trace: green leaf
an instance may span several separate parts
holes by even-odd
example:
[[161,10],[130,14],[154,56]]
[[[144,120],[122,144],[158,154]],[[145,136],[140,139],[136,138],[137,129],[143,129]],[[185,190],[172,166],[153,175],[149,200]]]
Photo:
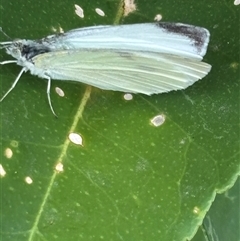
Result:
[[[122,5],[120,1],[84,1],[80,3],[69,1],[38,1],[28,0],[23,2],[10,0],[1,2],[1,25],[6,33],[15,38],[37,39],[52,34],[54,29],[68,30],[79,27],[102,24],[152,22],[156,14],[162,14],[163,21],[180,22],[206,27],[211,33],[209,49],[204,61],[212,65],[212,69],[208,76],[186,90],[151,96],[133,95],[133,100],[125,101],[121,92],[104,91],[78,83],[53,81],[51,92],[52,102],[59,118],[53,116],[48,105],[46,93],[47,81],[25,73],[15,88],[1,104],[1,154],[0,159],[1,169],[1,213],[0,240],[36,241],[57,240],[144,240],[178,241],[192,239],[200,225],[204,222],[195,238],[204,230],[202,240],[211,240],[207,234],[214,219],[218,219],[216,231],[221,235],[219,217],[213,217],[210,211],[204,219],[217,193],[222,193],[232,187],[239,174],[239,81],[239,6],[235,6],[232,1],[181,1],[137,1],[137,11],[126,17],[122,16]],[[1,91],[2,95],[8,90],[20,70],[19,65],[1,65]],[[83,145],[76,145],[69,140],[69,133],[78,133],[83,139]],[[84,10],[85,19],[81,19],[74,13],[74,4],[79,4]],[[151,119],[159,115],[164,119],[163,124],[157,127],[151,124]],[[105,13],[105,17],[98,16],[93,9],[100,7]],[[62,88],[65,95],[61,98],[55,91],[56,87]],[[11,59],[2,49],[1,61]],[[1,41],[7,41],[5,36],[1,34]]]

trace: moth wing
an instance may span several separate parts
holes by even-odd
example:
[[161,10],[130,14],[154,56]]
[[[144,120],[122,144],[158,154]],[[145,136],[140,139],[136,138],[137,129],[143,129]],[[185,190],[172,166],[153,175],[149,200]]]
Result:
[[164,54],[159,54],[150,52],[128,51],[93,49],[87,50],[74,50],[51,52],[35,56],[33,59],[36,69],[45,73],[53,79],[77,81],[103,89],[135,93],[141,93],[149,95],[157,93],[167,92],[173,90],[184,89],[191,85],[198,80],[204,77],[210,71],[211,66],[194,58],[184,58],[176,55]]
[[50,36],[42,40],[41,41],[49,47],[53,51],[57,50],[72,49],[106,49],[126,51],[149,51],[157,53],[171,54],[198,59],[202,59],[206,52],[210,35],[207,29],[200,27],[178,23],[171,23],[158,22],[154,23],[147,23],[139,24],[121,25],[113,26],[109,25],[103,26],[97,26],[82,28],[71,30],[61,35],[57,35]]

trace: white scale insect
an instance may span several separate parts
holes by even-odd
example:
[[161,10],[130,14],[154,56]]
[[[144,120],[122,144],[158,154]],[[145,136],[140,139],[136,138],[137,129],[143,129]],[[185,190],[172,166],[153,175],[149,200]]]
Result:
[[178,23],[168,23],[159,22],[155,23],[148,23],[127,25],[111,26],[96,26],[76,29],[63,33],[49,36],[39,40],[31,40],[19,39],[12,41],[0,43],[0,48],[4,48],[8,54],[17,59],[0,62],[0,64],[4,64],[15,63],[23,67],[19,74],[10,88],[0,101],[4,99],[15,86],[23,73],[29,70],[31,74],[48,80],[47,91],[48,100],[52,113],[56,115],[51,104],[50,93],[51,79],[75,81],[83,83],[97,87],[101,89],[119,91],[131,93],[140,93],[148,95],[166,92],[173,90],[184,89],[193,84],[193,83],[207,75],[211,68],[209,64],[201,62],[202,58],[206,53],[210,35],[208,31],[204,28]]

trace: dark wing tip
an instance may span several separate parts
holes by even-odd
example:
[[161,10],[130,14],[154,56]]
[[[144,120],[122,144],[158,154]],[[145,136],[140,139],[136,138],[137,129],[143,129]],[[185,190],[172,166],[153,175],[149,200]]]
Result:
[[202,56],[204,56],[206,52],[207,46],[209,42],[209,40],[210,34],[208,30],[204,28],[186,24],[178,23],[174,23],[156,22],[157,26],[163,29],[168,32],[173,33],[174,33],[185,36],[190,39],[193,44],[197,49],[198,53]]

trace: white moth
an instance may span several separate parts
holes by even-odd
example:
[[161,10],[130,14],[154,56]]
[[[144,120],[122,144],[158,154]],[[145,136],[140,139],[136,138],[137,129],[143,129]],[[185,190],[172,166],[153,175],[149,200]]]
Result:
[[13,84],[0,101],[2,101],[15,86],[23,73],[28,71],[32,74],[48,80],[47,93],[49,104],[52,111],[55,115],[50,98],[50,93],[51,79],[75,81],[80,82],[97,87],[101,89],[119,91],[131,93],[140,93],[148,95],[166,92],[173,90],[184,89],[191,85],[208,74],[211,68],[210,65],[201,61],[206,52],[210,35],[207,29],[199,27],[178,23],[168,23],[158,22],[152,23],[112,26],[98,26],[76,29],[63,33],[49,36],[39,40],[31,40],[19,39],[12,41],[0,43],[1,48],[4,48],[8,54],[16,59],[0,62],[2,64],[15,63],[23,67]]

